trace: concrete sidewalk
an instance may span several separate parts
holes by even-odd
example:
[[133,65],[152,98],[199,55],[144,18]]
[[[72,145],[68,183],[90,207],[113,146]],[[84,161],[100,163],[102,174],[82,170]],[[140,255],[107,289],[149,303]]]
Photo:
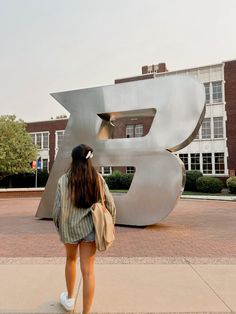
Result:
[[[229,313],[236,312],[236,263],[226,263],[210,263],[206,264],[190,263],[180,259],[173,263],[168,259],[157,262],[143,259],[138,263],[134,263],[135,259],[123,264],[121,259],[105,259],[97,260],[95,267],[96,279],[96,291],[92,313],[178,313],[220,313]],[[64,271],[65,258],[24,258],[10,259],[5,258],[0,265],[0,313],[64,313],[58,301],[60,293],[65,290]],[[76,312],[81,312],[81,291],[76,308]],[[80,278],[80,272],[78,271],[77,283]]]

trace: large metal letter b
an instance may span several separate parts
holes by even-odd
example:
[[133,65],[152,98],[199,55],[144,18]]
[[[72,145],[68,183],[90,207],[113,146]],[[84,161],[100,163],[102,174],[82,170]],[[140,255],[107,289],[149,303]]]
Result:
[[[58,153],[36,216],[50,218],[53,204],[57,179],[68,169],[70,161],[70,154],[73,147],[81,143],[90,144],[94,149],[94,157],[93,162],[96,167],[107,165],[113,166],[134,166],[136,170],[131,186],[127,194],[120,196],[114,196],[117,208],[117,223],[129,225],[147,225],[157,223],[168,215],[174,207],[182,191],[184,174],[185,173],[183,164],[176,156],[171,153],[184,147],[192,141],[198,131],[204,115],[205,94],[203,85],[194,79],[183,76],[168,76],[147,80],[73,91],[52,94],[54,98],[66,108],[71,113],[66,129],[62,146]],[[156,112],[149,132],[145,137],[109,139],[110,121],[117,118],[122,114],[133,112],[143,112]]]

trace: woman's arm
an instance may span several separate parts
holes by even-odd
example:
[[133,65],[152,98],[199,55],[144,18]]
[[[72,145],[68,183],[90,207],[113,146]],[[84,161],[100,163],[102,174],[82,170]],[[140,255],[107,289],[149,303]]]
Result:
[[58,231],[59,229],[59,224],[61,208],[61,191],[59,182],[58,182],[56,191],[54,204],[52,213],[52,217],[55,225]]
[[104,179],[103,180],[103,184],[104,196],[105,206],[111,214],[112,216],[113,222],[115,225],[116,215],[116,209],[113,197],[109,190],[108,186]]

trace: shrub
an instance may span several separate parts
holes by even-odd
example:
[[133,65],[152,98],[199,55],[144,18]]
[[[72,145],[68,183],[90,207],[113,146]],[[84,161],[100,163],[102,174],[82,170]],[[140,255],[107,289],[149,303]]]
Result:
[[6,177],[0,180],[0,188],[8,188],[9,186],[9,177]]
[[186,177],[185,190],[188,191],[197,191],[196,184],[196,180],[200,177],[202,177],[202,173],[200,171],[196,170],[191,170],[193,171],[186,171]]
[[106,175],[105,180],[110,190],[111,189],[119,189],[121,184],[120,181],[121,181],[120,176],[121,178],[121,173],[118,171],[116,171],[112,173],[112,175],[107,176]]
[[230,193],[235,194],[236,194],[236,176],[234,176],[229,178],[228,178],[226,182],[227,186],[229,189]]
[[[10,187],[15,188],[22,188],[35,187],[35,173],[21,173],[23,174],[19,174],[11,176],[6,177],[0,181],[0,188],[6,188]],[[47,181],[49,175],[47,171],[38,171],[37,184],[38,187],[43,187],[46,185]]]
[[206,193],[220,193],[224,185],[224,184],[220,179],[212,177],[204,176],[200,177],[199,177],[196,182],[196,186],[198,191]]
[[118,189],[129,189],[130,186],[133,178],[133,174],[124,174],[118,171],[114,171],[112,175],[105,177],[106,182],[109,188],[109,189],[113,190]]
[[39,171],[38,174],[38,187],[45,187],[49,176],[49,173],[46,171]]
[[17,188],[34,187],[35,181],[35,174],[33,173],[21,173],[23,174],[14,175],[12,178],[12,187]]
[[129,189],[130,186],[132,182],[133,178],[133,174],[122,174],[121,179],[121,189]]

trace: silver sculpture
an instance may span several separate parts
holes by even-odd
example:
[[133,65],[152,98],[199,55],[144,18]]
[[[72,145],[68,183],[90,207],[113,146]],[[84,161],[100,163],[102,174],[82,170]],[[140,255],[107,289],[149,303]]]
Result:
[[[54,195],[58,178],[68,169],[71,159],[70,154],[73,147],[83,142],[94,148],[94,154],[93,163],[95,167],[104,166],[134,166],[136,170],[131,186],[127,194],[120,196],[114,196],[117,208],[117,224],[134,225],[139,226],[157,223],[166,217],[174,207],[183,190],[185,173],[184,166],[181,160],[171,153],[180,150],[193,140],[199,129],[205,113],[205,94],[203,85],[195,79],[185,76],[167,76],[152,79],[86,89],[55,93],[51,95],[71,113],[65,132],[62,144],[55,161],[36,215],[42,218],[51,218]],[[135,116],[155,116],[149,133],[145,137],[111,139],[113,125],[112,121],[122,117]]]

